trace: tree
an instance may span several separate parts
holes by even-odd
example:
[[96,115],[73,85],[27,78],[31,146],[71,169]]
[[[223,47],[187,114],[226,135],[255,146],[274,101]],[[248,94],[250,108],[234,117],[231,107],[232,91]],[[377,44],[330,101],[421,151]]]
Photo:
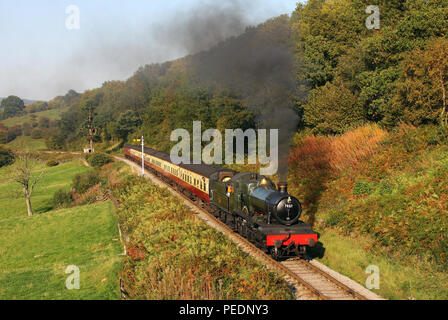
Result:
[[442,105],[441,109],[441,117],[440,117],[442,126],[446,127],[448,124],[447,101],[448,73],[448,40],[444,38],[435,39],[430,42],[425,53],[427,54],[428,72],[428,76],[431,78],[441,94]]
[[3,100],[2,99],[1,105],[4,109],[3,116],[4,119],[11,117],[12,117],[23,114],[25,111],[25,106],[23,100],[16,96],[9,96],[9,97]]
[[404,120],[417,125],[428,123],[435,123],[440,122],[444,126],[448,126],[447,101],[448,75],[448,40],[443,38],[437,38],[428,42],[425,50],[417,49],[409,53],[402,64],[403,72],[403,76],[402,80],[397,87],[397,93],[394,102],[402,108]]
[[141,125],[141,121],[139,117],[132,111],[128,111],[122,114],[121,114],[117,124],[116,128],[115,128],[117,136],[118,136],[124,140],[127,140],[129,134],[133,132]]
[[41,139],[43,136],[42,129],[38,128],[34,128],[31,132],[31,138],[34,139]]
[[50,119],[46,117],[43,117],[39,119],[39,124],[37,125],[41,128],[49,128],[50,126]]
[[14,154],[9,150],[2,147],[0,147],[0,167],[1,167],[12,164],[14,161]]
[[29,122],[25,122],[24,124],[23,122],[22,128],[22,132],[24,136],[29,136],[31,135],[32,127],[30,123]]
[[60,150],[64,149],[66,140],[66,138],[64,134],[61,129],[57,128],[51,128],[49,131],[45,141],[47,148],[53,150]]
[[37,177],[33,178],[34,169],[37,163],[37,158],[33,156],[30,152],[26,151],[17,156],[16,164],[13,170],[12,176],[14,181],[20,185],[23,189],[25,199],[27,206],[28,216],[32,216],[33,214],[31,203],[31,197],[35,187],[40,180],[44,177],[45,171],[42,171]]
[[308,103],[304,105],[304,121],[307,126],[313,128],[315,133],[324,134],[339,134],[350,128],[358,126],[362,124],[364,120],[364,116],[363,111],[356,97],[346,88],[341,83],[337,84],[327,83],[326,85],[313,91],[310,99]]
[[0,122],[0,144],[4,144],[8,143],[8,128],[3,125],[4,124]]

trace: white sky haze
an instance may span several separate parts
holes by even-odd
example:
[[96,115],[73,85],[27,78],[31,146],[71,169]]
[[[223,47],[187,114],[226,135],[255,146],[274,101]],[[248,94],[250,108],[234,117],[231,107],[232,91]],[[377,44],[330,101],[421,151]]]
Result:
[[[200,19],[216,6],[217,1],[212,0],[72,0],[0,0],[0,98],[15,94],[21,98],[47,100],[66,93],[70,88],[79,92],[101,86],[105,80],[123,80],[130,77],[141,65],[166,61],[181,57],[189,53],[188,44],[175,39],[180,36],[177,28],[192,15]],[[290,14],[296,7],[297,0],[229,0],[219,2],[220,9],[229,5],[228,10],[236,10],[247,25],[256,25],[281,14]],[[80,30],[70,30],[66,28],[66,8],[71,5],[75,5],[79,8]],[[226,28],[224,34],[236,32],[230,27]]]

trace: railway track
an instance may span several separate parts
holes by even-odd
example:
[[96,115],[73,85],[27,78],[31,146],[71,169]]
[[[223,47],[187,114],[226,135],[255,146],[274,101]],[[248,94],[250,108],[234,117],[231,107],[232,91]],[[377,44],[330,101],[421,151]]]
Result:
[[[302,300],[318,299],[321,300],[359,300],[382,299],[364,288],[362,293],[332,276],[327,272],[307,261],[297,258],[292,258],[279,262],[273,259],[249,241],[234,231],[227,225],[208,211],[200,201],[192,198],[177,190],[168,182],[146,170],[146,177],[156,184],[162,187],[167,187],[172,194],[183,199],[185,204],[202,219],[206,223],[224,234],[240,247],[244,251],[265,265],[268,269],[279,272],[294,290],[297,299]],[[132,167],[139,173],[142,168],[126,158],[115,156],[115,158],[126,163]]]

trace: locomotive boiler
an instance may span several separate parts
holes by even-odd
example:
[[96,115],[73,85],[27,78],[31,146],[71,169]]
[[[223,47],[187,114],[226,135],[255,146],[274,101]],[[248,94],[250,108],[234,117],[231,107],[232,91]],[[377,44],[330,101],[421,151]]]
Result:
[[261,213],[266,212],[268,215],[268,223],[272,222],[270,217],[274,217],[279,223],[286,225],[294,225],[299,219],[302,212],[302,208],[300,202],[294,197],[287,193],[287,187],[286,183],[280,183],[278,190],[276,190],[273,183],[269,182],[263,182],[268,180],[263,177],[260,181],[259,186],[254,188],[250,188],[249,199],[249,203],[250,209],[254,212],[259,212]]

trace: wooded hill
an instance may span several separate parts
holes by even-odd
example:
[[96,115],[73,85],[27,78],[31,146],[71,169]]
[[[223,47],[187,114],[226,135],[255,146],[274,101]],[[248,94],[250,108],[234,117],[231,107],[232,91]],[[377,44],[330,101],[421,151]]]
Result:
[[441,122],[446,101],[444,94],[448,80],[448,41],[447,37],[448,17],[448,3],[442,0],[378,1],[381,12],[381,26],[379,30],[369,30],[366,26],[366,9],[370,2],[366,0],[338,1],[311,0],[301,5],[289,16],[280,16],[254,28],[249,28],[241,36],[224,41],[208,51],[174,61],[143,66],[127,81],[108,81],[100,88],[87,91],[72,101],[71,107],[62,117],[59,128],[53,135],[53,146],[61,148],[85,137],[86,105],[92,105],[97,115],[95,120],[99,129],[97,140],[128,139],[135,135],[145,134],[153,146],[165,150],[169,148],[169,133],[176,128],[191,129],[193,120],[201,120],[205,128],[253,128],[277,112],[276,108],[290,108],[296,113],[296,125],[303,129],[311,129],[314,133],[337,134],[368,122],[375,122],[389,129],[402,121],[417,125]]

